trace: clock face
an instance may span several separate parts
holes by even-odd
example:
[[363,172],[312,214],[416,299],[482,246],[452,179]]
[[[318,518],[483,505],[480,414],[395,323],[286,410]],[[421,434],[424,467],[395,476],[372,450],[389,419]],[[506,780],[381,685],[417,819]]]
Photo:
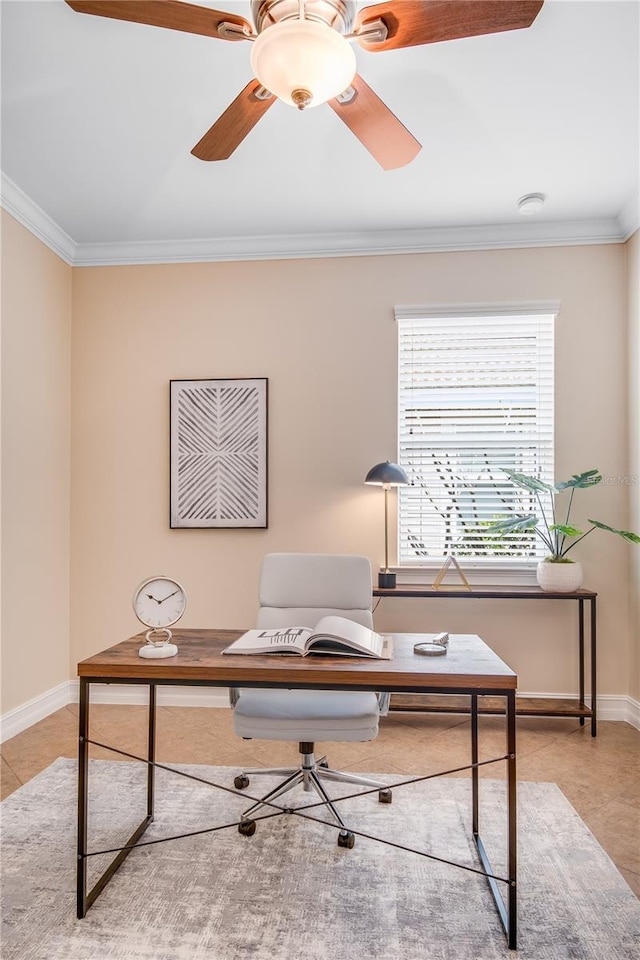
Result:
[[158,576],[143,581],[134,593],[133,606],[135,614],[142,623],[152,628],[164,628],[177,622],[183,614],[186,607],[186,595],[184,590],[178,582],[166,577]]

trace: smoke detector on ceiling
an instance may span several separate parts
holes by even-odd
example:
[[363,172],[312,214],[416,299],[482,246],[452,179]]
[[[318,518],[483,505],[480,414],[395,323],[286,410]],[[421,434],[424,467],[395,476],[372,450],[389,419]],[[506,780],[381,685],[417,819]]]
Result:
[[531,216],[540,212],[545,202],[545,195],[540,193],[532,193],[521,197],[518,201],[518,212],[523,216]]

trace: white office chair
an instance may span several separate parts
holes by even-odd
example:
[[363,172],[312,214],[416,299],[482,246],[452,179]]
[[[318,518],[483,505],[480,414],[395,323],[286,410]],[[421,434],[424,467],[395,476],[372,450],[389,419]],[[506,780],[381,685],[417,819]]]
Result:
[[[338,846],[352,848],[355,836],[348,830],[321,781],[340,781],[379,789],[379,802],[392,802],[391,790],[383,783],[329,768],[326,757],[315,758],[315,741],[367,741],[377,737],[380,709],[378,695],[369,691],[347,691],[260,689],[240,689],[235,695],[234,721],[235,733],[246,739],[298,741],[302,764],[294,768],[243,770],[234,780],[237,790],[249,786],[249,777],[257,775],[278,775],[287,778],[243,813],[239,827],[240,833],[248,837],[255,832],[254,816],[266,805],[301,783],[305,791],[315,790],[336,822],[343,828],[338,835]],[[260,629],[293,626],[314,627],[321,617],[329,615],[344,616],[372,629],[371,601],[372,597],[371,568],[368,558],[360,556],[282,553],[265,555],[262,566],[259,593],[260,607],[257,624]]]

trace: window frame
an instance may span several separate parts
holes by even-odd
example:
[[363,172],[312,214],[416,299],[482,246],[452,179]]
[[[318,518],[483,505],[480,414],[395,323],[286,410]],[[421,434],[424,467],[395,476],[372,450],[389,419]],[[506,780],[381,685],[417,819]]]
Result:
[[[551,474],[553,470],[554,448],[555,397],[553,367],[555,343],[555,328],[560,310],[560,302],[556,300],[540,301],[422,305],[397,306],[394,311],[396,322],[401,321],[458,318],[465,320],[506,317],[549,316],[552,324],[550,351],[552,370],[550,395],[546,396],[551,403],[551,436],[550,440]],[[535,572],[539,557],[524,558],[512,557],[497,563],[491,558],[470,557],[457,557],[463,572],[473,574],[474,584],[532,584],[536,582]],[[393,568],[406,583],[421,583],[433,578],[433,573],[443,567],[444,557],[426,557],[413,563],[401,560],[401,515],[402,495],[399,490],[396,505],[396,556],[399,562]],[[403,428],[401,402],[401,369],[400,326],[398,322],[397,390],[398,463],[402,464],[401,447]]]

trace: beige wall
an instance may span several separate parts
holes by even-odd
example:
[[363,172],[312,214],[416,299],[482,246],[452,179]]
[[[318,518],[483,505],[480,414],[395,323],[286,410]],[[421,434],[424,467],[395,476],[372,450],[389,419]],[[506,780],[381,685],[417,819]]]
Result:
[[[355,551],[367,554],[378,565],[382,552],[382,503],[380,492],[361,483],[371,464],[396,455],[396,305],[560,299],[561,307],[556,336],[557,478],[597,466],[611,480],[577,500],[576,523],[590,515],[616,526],[629,527],[629,490],[614,479],[628,474],[627,278],[625,246],[607,245],[356,258],[75,269],[73,275],[72,402],[72,663],[135,632],[139,627],[129,606],[133,587],[145,576],[163,571],[182,580],[190,596],[184,626],[242,627],[254,622],[259,559],[270,550]],[[169,530],[168,395],[170,378],[269,377],[269,530]],[[379,629],[477,631],[519,672],[522,691],[568,692],[577,688],[575,605],[550,601],[538,604],[437,601],[383,601],[375,616]],[[627,694],[631,648],[629,588],[631,546],[598,531],[580,549],[588,586],[599,591],[600,689],[605,694]]]
[[[638,237],[623,245],[316,260],[71,269],[7,215],[3,214],[2,374],[3,414],[3,714],[74,676],[76,661],[138,630],[129,602],[134,586],[146,575],[163,571],[182,579],[190,598],[183,625],[240,627],[253,622],[259,562],[267,550],[358,551],[379,563],[382,552],[382,497],[361,482],[371,464],[395,454],[396,348],[394,305],[560,299],[556,342],[557,477],[597,466],[610,480],[581,499],[575,520],[593,516],[620,527],[640,529],[637,490],[615,478],[637,476],[639,386]],[[168,385],[170,378],[269,377],[270,526],[268,530],[170,530],[168,524]],[[519,673],[522,691],[569,692],[577,685],[574,605],[438,601],[383,601],[375,614],[379,629],[474,631],[482,634]],[[599,591],[600,689],[605,694],[640,696],[638,636],[639,552],[615,538],[596,532],[581,548],[587,585]],[[72,454],[69,466],[70,380]]]
[[2,212],[2,643],[2,713],[9,711],[69,679],[70,425],[71,268],[6,213]]
[[[640,533],[640,231],[627,242],[627,276],[629,331],[629,400],[630,420],[629,424],[630,474],[630,484],[629,488],[631,529]],[[632,552],[630,591],[632,651],[630,667],[630,696],[640,701],[640,549]]]

